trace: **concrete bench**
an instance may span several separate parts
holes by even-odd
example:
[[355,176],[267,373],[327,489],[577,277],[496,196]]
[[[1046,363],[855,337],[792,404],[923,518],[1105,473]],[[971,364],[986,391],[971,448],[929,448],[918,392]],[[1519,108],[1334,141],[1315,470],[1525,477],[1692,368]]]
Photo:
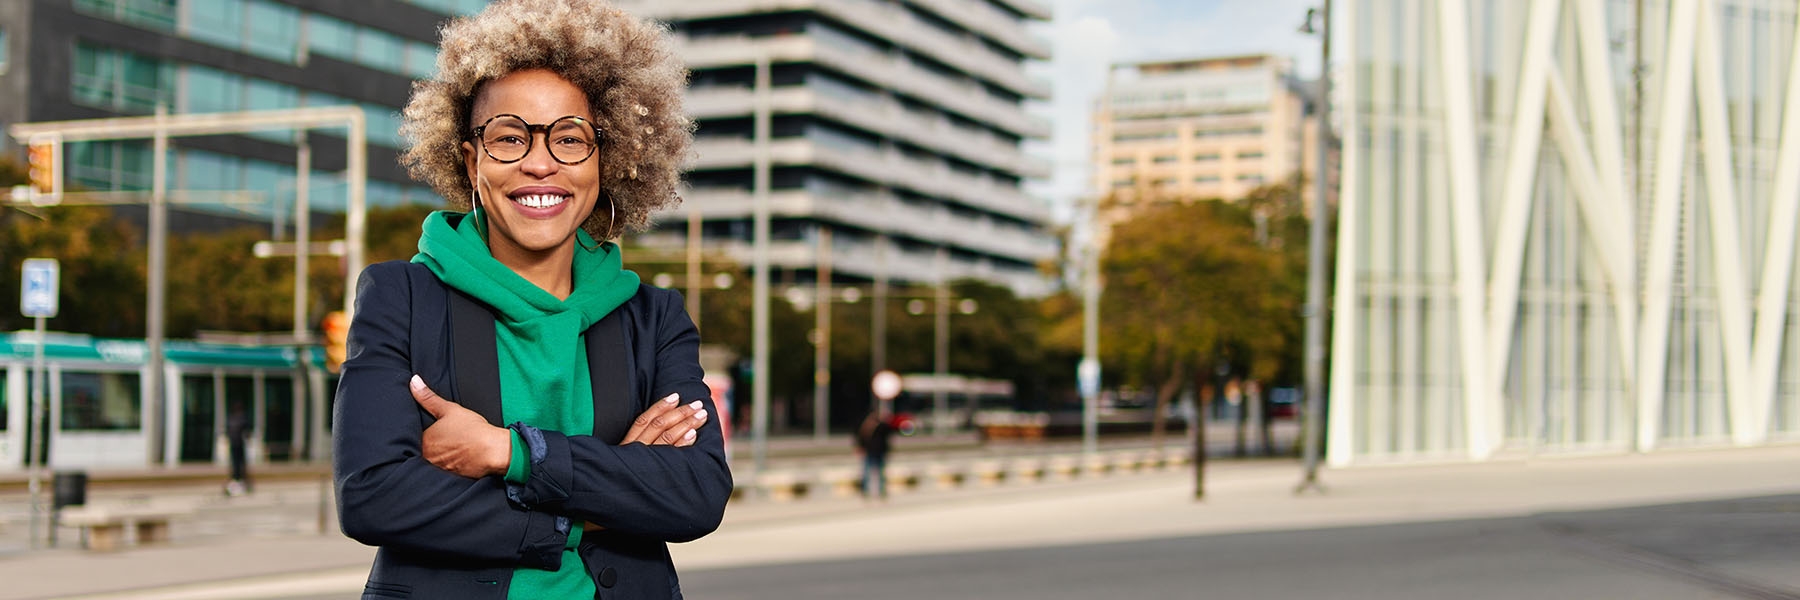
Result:
[[1053,478],[1058,481],[1067,481],[1072,480],[1081,475],[1083,464],[1079,457],[1066,455],[1059,455],[1046,459],[1044,468],[1047,478]]
[[966,477],[965,471],[960,465],[949,463],[932,463],[925,468],[926,474],[936,485],[940,489],[955,489],[963,483]]
[[1041,458],[1031,457],[1019,457],[1011,460],[1008,469],[1008,477],[1021,482],[1035,482],[1043,478],[1046,472],[1045,462]]
[[193,507],[166,505],[127,505],[109,506],[83,505],[66,507],[59,511],[57,518],[58,524],[82,528],[85,548],[98,552],[109,552],[118,550],[126,543],[125,532],[128,527],[134,530],[136,545],[164,544],[170,540],[169,524],[172,519],[193,513]]
[[818,475],[818,480],[821,485],[829,488],[834,497],[854,497],[861,494],[862,471],[860,467],[838,467],[821,470]]
[[920,480],[917,469],[911,466],[903,465],[896,465],[889,463],[885,469],[887,489],[890,494],[904,493],[915,490]]
[[997,486],[1005,481],[1007,474],[1006,465],[1000,461],[994,460],[983,460],[970,464],[968,470],[969,475],[982,486],[988,487]]
[[760,474],[756,479],[756,484],[766,495],[770,499],[778,501],[790,501],[804,497],[809,492],[809,482],[797,473],[786,471],[773,471]]

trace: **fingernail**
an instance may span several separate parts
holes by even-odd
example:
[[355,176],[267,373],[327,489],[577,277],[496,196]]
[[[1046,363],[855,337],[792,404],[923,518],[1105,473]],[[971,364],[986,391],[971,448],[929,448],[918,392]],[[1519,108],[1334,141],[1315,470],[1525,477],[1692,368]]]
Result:
[[695,401],[688,405],[692,409],[699,410],[703,409],[704,404],[700,401]]
[[663,402],[674,403],[679,399],[679,393],[677,392],[669,395],[662,399]]
[[410,387],[414,390],[421,390],[427,386],[418,375],[414,374],[410,380]]
[[707,416],[707,410],[701,409],[694,414],[694,419],[703,421]]
[[693,440],[696,436],[696,432],[693,430],[689,430],[683,437],[684,440]]

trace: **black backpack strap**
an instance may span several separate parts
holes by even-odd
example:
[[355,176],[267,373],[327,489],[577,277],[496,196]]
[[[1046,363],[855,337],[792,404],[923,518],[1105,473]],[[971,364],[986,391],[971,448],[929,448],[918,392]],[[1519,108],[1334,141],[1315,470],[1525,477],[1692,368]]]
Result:
[[584,333],[589,365],[594,409],[594,435],[601,440],[610,443],[621,441],[639,412],[637,404],[631,401],[629,373],[623,324],[622,309],[615,309]]
[[497,353],[495,316],[487,307],[458,290],[449,289],[450,333],[454,389],[450,399],[483,416],[492,425],[505,427],[501,405],[501,394]]

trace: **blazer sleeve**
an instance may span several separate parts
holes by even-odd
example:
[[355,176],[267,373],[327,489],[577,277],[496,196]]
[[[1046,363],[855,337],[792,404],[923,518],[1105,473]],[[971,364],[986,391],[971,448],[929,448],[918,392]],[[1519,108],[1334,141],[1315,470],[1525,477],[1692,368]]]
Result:
[[652,293],[646,314],[639,316],[637,336],[649,335],[650,344],[633,344],[640,372],[648,372],[651,402],[677,392],[683,402],[702,401],[709,415],[691,447],[619,445],[617,440],[603,440],[590,435],[568,435],[544,429],[541,440],[527,440],[528,445],[542,444],[543,453],[534,448],[530,479],[517,499],[530,508],[555,512],[601,525],[610,531],[668,542],[692,541],[718,528],[733,486],[725,452],[718,411],[698,361],[699,336],[677,293]]
[[361,543],[460,560],[491,562],[541,568],[557,568],[570,530],[568,519],[510,504],[501,477],[470,479],[439,469],[422,458],[422,432],[433,420],[412,398],[407,383],[414,372],[413,349],[420,343],[443,343],[441,328],[413,325],[416,287],[405,263],[384,263],[369,267],[359,278],[355,315],[348,333],[346,361],[343,366],[334,409],[334,472],[341,530]]

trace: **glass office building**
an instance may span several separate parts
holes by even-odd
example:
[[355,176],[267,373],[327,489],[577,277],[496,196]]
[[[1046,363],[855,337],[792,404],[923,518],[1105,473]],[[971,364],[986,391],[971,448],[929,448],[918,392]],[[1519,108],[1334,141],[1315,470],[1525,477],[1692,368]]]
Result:
[[1795,439],[1800,427],[1800,319],[1796,318],[1796,209],[1800,207],[1800,9],[1793,0],[1340,0],[1334,24],[1335,93],[1343,150],[1333,327],[1328,459],[1335,464],[1567,453],[1650,451],[1666,447],[1755,445]]
[[[27,0],[0,4],[0,128],[16,123],[149,115],[161,104],[170,114],[222,112],[345,105],[362,107],[368,118],[369,156],[368,202],[372,205],[438,202],[428,188],[410,181],[395,160],[401,145],[398,113],[410,94],[411,80],[429,77],[435,68],[436,27],[447,18],[481,9],[487,0],[371,0],[364,2],[305,2],[293,0]],[[231,209],[260,215],[291,204],[297,178],[295,133],[269,130],[252,134],[172,139],[168,176],[175,201],[182,205],[182,191],[252,191],[255,204]],[[147,190],[151,184],[153,158],[149,139],[69,144],[64,151],[64,183],[91,191]],[[342,211],[345,205],[344,142],[329,129],[314,132],[310,204],[318,211]],[[17,140],[0,140],[0,151],[17,152]]]

